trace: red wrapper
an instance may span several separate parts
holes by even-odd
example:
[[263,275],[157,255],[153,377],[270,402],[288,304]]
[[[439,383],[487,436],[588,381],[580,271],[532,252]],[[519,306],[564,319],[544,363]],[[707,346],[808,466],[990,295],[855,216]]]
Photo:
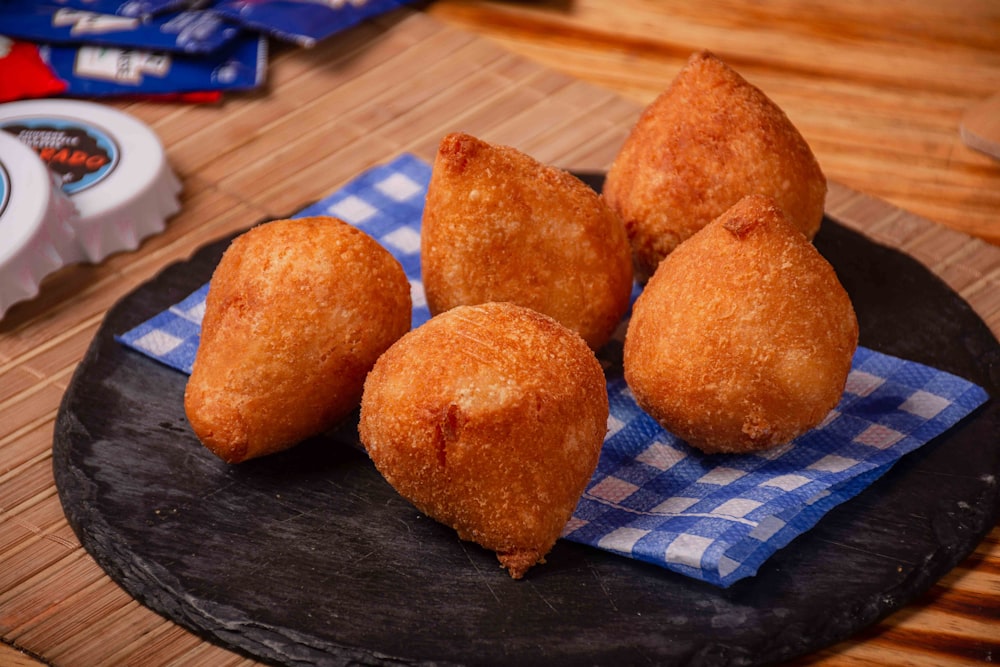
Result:
[[55,75],[42,59],[36,45],[30,43],[10,40],[0,35],[0,102],[59,95],[67,89],[67,83]]

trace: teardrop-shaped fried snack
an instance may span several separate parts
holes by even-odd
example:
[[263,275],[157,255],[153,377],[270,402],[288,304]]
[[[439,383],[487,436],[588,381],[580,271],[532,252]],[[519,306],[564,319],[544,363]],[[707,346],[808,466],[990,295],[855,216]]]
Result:
[[359,405],[365,377],[379,355],[411,327],[410,285],[399,262],[369,235],[336,218],[313,217],[264,223],[235,238],[212,275],[207,297],[199,347],[185,394],[185,410],[195,434],[208,449],[230,464],[284,450],[335,425]]
[[635,304],[625,338],[624,375],[639,405],[666,429],[704,452],[751,452],[784,444],[820,423],[842,396],[858,338],[858,326],[852,303],[831,266],[768,196],[750,195],[679,246],[658,267]]
[[765,94],[708,51],[694,54],[665,91],[644,110],[609,170],[603,192],[604,198],[623,220],[628,233],[639,278],[644,281],[677,245],[749,194],[765,194],[773,197],[796,227],[811,240],[821,224],[827,185],[825,178],[808,144],[783,111]]
[[422,220],[421,243],[422,276],[430,313],[438,314],[456,306],[501,301],[517,303],[550,316],[577,333],[596,351],[608,341],[628,307],[632,286],[631,252],[623,225],[593,190],[569,173],[542,164],[514,148],[492,145],[466,134],[454,133],[442,139],[434,164]]
[[560,535],[594,471],[607,428],[609,406],[603,370],[592,351],[579,336],[551,318],[508,302],[452,308],[405,335],[379,359],[364,385],[359,435],[378,471],[404,497],[425,514],[455,529],[461,539],[475,542],[492,551],[515,580],[545,558]]

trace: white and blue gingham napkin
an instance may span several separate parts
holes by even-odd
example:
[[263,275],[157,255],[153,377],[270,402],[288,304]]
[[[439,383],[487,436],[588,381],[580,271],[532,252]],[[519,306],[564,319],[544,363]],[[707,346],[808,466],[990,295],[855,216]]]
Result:
[[[948,373],[859,347],[842,401],[820,426],[786,446],[752,455],[704,455],[665,431],[638,407],[624,382],[621,366],[623,326],[599,356],[607,372],[610,405],[609,430],[597,469],[562,537],[654,564],[723,587],[753,574],[768,557],[814,525],[828,510],[860,493],[904,455],[941,434],[988,399],[984,389]],[[421,212],[432,167],[405,153],[390,163],[370,169],[332,195],[301,211],[298,216],[331,215],[356,225],[374,237],[399,260],[410,279],[414,307],[412,324],[417,327],[429,318],[420,278],[419,251]],[[123,344],[189,374],[197,346],[207,284],[183,301],[118,337]]]

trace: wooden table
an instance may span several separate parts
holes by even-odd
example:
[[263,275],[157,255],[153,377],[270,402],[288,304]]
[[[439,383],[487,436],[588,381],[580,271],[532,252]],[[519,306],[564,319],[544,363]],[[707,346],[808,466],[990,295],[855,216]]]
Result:
[[[359,171],[408,150],[429,160],[442,133],[458,128],[519,147],[544,161],[581,170],[606,168],[642,106],[665,86],[692,49],[713,48],[783,106],[813,146],[831,182],[827,211],[840,222],[917,257],[966,298],[996,333],[1000,331],[1000,249],[965,234],[1000,240],[1000,163],[964,147],[956,127],[966,107],[1000,89],[1000,7],[989,1],[856,2],[608,0],[534,4],[443,1],[416,12],[404,9],[309,50],[280,48],[273,58],[268,91],[232,98],[216,108],[139,103],[117,104],[151,125],[163,140],[171,163],[184,182],[183,208],[164,233],[97,266],[72,265],[47,279],[40,297],[12,308],[0,326],[0,665],[241,665],[253,662],[202,640],[132,600],[89,558],[64,518],[52,477],[51,442],[59,401],[107,309],[123,295],[207,242],[267,216],[281,216],[333,190]],[[1000,653],[1000,528],[995,528],[970,557],[918,600],[860,635],[801,660],[802,664],[842,665],[883,664],[955,665],[996,660]]]

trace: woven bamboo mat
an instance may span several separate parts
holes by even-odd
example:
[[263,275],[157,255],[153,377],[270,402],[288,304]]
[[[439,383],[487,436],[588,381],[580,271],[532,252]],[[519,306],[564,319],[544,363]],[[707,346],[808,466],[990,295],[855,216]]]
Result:
[[[164,142],[170,162],[184,182],[183,208],[163,234],[148,240],[137,252],[119,254],[96,266],[72,266],[48,278],[38,299],[14,307],[0,325],[0,632],[3,641],[54,665],[241,665],[253,662],[205,642],[135,602],[104,574],[83,549],[64,518],[52,477],[50,448],[59,401],[108,307],[169,263],[187,258],[199,246],[267,216],[283,216],[335,189],[358,172],[407,150],[431,161],[442,134],[461,129],[494,142],[513,145],[543,161],[579,171],[606,169],[641,109],[611,93],[528,62],[483,39],[439,24],[421,13],[401,11],[309,50],[287,49],[272,55],[269,90],[210,108],[141,103],[119,105],[151,125]],[[975,603],[997,615],[1000,586],[1000,530],[995,529],[975,553],[923,599],[861,637],[815,656],[827,665],[909,660],[916,664],[958,664],[960,655],[926,654],[913,639],[945,629],[964,643],[993,640],[996,628],[967,612]],[[827,209],[834,218],[882,243],[904,249],[946,280],[1000,335],[1000,250],[833,183]],[[35,661],[0,644],[0,665]]]

